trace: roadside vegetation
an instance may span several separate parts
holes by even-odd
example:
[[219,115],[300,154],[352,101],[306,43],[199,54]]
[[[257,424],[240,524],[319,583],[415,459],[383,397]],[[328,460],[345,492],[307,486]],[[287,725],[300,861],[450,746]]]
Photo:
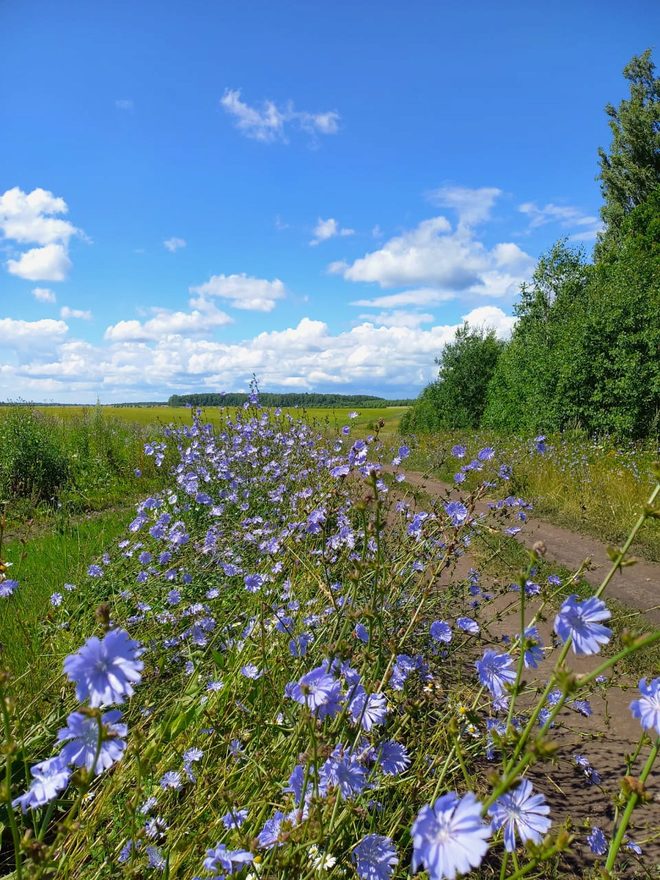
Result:
[[[508,474],[486,479],[491,450],[474,446],[467,453],[483,479],[462,497],[419,506],[395,477],[390,491],[379,476],[380,439],[354,439],[349,422],[334,441],[289,416],[264,412],[256,406],[226,416],[220,431],[200,421],[149,446],[155,456],[167,442],[173,465],[166,488],[143,499],[124,535],[93,560],[73,590],[58,584],[40,628],[43,655],[50,667],[50,682],[35,694],[28,669],[4,674],[1,685],[7,742],[2,839],[5,867],[19,877],[173,877],[358,878],[384,880],[424,871],[434,880],[473,870],[481,877],[580,876],[598,866],[632,877],[655,855],[653,806],[635,809],[660,743],[660,721],[652,708],[660,681],[643,683],[640,693],[625,671],[635,655],[647,675],[657,631],[615,637],[605,592],[622,555],[594,597],[570,598],[573,575],[548,569],[540,556],[525,556],[514,580],[479,569],[470,545],[520,523],[524,507],[509,492]],[[609,702],[621,693],[630,733],[612,762],[598,746],[611,714],[600,717],[597,737],[579,720],[600,711],[605,692]],[[2,602],[6,615],[30,583],[4,579]],[[488,492],[506,500],[489,514],[475,514],[475,503]],[[572,794],[559,800],[549,778],[568,773]],[[611,790],[618,806],[614,819],[604,817]],[[392,464],[397,474],[409,451],[402,446]],[[619,778],[638,778],[616,794]]]

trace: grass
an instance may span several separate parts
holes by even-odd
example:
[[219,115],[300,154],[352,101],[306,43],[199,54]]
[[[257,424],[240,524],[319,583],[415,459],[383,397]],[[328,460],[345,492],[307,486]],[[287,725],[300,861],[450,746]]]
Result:
[[86,517],[62,519],[57,528],[32,535],[28,532],[19,540],[9,540],[0,549],[2,557],[12,565],[8,573],[21,584],[12,600],[11,610],[4,604],[0,618],[0,660],[16,676],[29,671],[28,685],[33,694],[39,694],[54,675],[53,657],[44,650],[44,633],[52,629],[56,613],[50,602],[51,595],[55,593],[66,595],[64,583],[79,585],[88,581],[87,572],[89,564],[100,556],[125,531],[127,522],[131,515],[130,508],[126,505]]
[[[528,438],[504,437],[488,432],[454,431],[416,437],[413,442],[414,450],[410,463],[411,468],[422,470],[450,483],[463,462],[450,455],[452,446],[469,441],[470,448],[491,446],[497,451],[492,470],[503,464],[512,468],[511,491],[533,504],[535,515],[578,532],[590,534],[603,541],[616,544],[621,542],[645,501],[653,484],[653,467],[659,453],[650,440],[647,444],[622,444],[608,438],[594,440],[580,433],[549,436],[546,440],[547,451],[542,454],[536,451],[534,441]],[[636,553],[654,561],[660,561],[660,520],[647,520],[636,547]]]
[[[352,478],[333,477],[330,469],[350,456],[351,439],[338,450],[304,426],[280,417],[246,414],[214,434],[198,428],[178,437],[182,466],[137,531],[125,532],[128,544],[119,550],[116,540],[127,511],[98,532],[64,534],[61,546],[46,534],[27,545],[21,588],[1,608],[15,620],[9,637],[18,642],[25,615],[30,614],[32,580],[39,580],[32,627],[39,680],[30,670],[9,681],[13,747],[7,751],[9,790],[14,798],[27,788],[28,766],[57,752],[56,732],[78,706],[72,685],[60,674],[62,659],[93,634],[102,637],[109,617],[145,647],[143,676],[134,696],[120,706],[129,729],[124,758],[94,781],[80,770],[50,808],[13,818],[32,834],[23,851],[25,877],[97,880],[151,876],[148,859],[161,863],[166,880],[187,880],[200,874],[205,851],[221,842],[258,856],[257,876],[266,880],[317,880],[313,847],[339,860],[327,878],[355,877],[354,847],[367,833],[391,836],[398,854],[397,880],[409,875],[412,823],[422,806],[446,791],[473,791],[486,804],[498,779],[513,781],[532,764],[551,775],[554,765],[521,729],[534,705],[563,673],[525,671],[516,732],[497,740],[495,763],[487,763],[488,721],[499,716],[476,675],[474,662],[486,648],[518,654],[517,646],[489,633],[494,606],[482,594],[491,591],[511,601],[508,583],[528,560],[514,545],[493,538],[472,548],[469,525],[453,527],[445,515],[418,520],[354,462]],[[323,721],[285,688],[328,659],[343,702]],[[521,848],[516,857],[537,878],[573,876],[559,854],[560,826],[541,847],[545,862]],[[501,838],[495,838],[478,877],[516,877],[516,860],[503,860]],[[356,750],[346,777],[355,788],[321,790],[319,781],[333,760],[344,760],[347,748]],[[392,739],[406,748],[411,761],[397,773],[385,774],[374,756]],[[386,712],[364,723],[364,710],[351,708],[356,676],[368,695],[382,695]],[[288,783],[295,766],[314,791],[304,812],[297,809]],[[436,619],[452,620],[453,642],[439,645],[430,640],[429,624]],[[482,580],[452,574],[454,564],[467,548]],[[109,555],[101,578],[85,578],[84,571],[104,542]],[[49,608],[53,580],[78,583],[59,608]],[[278,809],[288,817],[275,834],[276,847],[257,842]],[[477,637],[466,635],[455,622],[460,614],[476,618],[482,629]],[[243,807],[249,812],[244,826],[228,829],[222,817]],[[409,671],[406,683],[396,688],[390,674],[400,667]],[[608,797],[594,790],[590,803],[604,812]],[[8,840],[8,810],[0,820],[3,846]],[[200,752],[192,767],[184,757],[192,747]],[[152,814],[139,812],[149,797],[155,798]],[[94,611],[102,600],[108,607],[95,621]],[[482,489],[464,497],[468,508]],[[58,566],[57,556],[67,552],[68,564]],[[553,663],[559,649],[546,642]],[[256,587],[245,579],[258,574],[262,580]],[[170,788],[164,773],[179,774]],[[587,817],[574,813],[573,828]],[[531,719],[534,741],[540,729]]]

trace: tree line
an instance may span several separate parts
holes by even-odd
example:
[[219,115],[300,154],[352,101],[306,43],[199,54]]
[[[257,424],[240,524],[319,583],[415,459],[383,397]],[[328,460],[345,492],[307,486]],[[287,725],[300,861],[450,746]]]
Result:
[[582,249],[573,248],[563,238],[539,259],[530,284],[523,284],[514,310],[517,320],[509,342],[498,340],[493,330],[464,324],[436,361],[439,367],[438,379],[426,387],[402,422],[403,432],[485,427],[508,432],[550,432],[579,427],[592,433],[608,432],[635,439],[658,434],[660,427],[660,78],[656,77],[650,49],[632,59],[622,72],[629,83],[629,96],[616,107],[606,105],[613,140],[609,152],[599,149],[602,227],[590,262]]
[[[411,405],[414,401],[410,399],[387,399],[376,396],[355,394],[355,395],[324,393],[267,393],[259,392],[259,401],[263,406],[276,407],[315,407],[354,408],[364,407],[379,408]],[[252,398],[249,393],[197,393],[171,396],[168,401],[169,406],[197,406],[201,407],[218,406],[241,406]]]

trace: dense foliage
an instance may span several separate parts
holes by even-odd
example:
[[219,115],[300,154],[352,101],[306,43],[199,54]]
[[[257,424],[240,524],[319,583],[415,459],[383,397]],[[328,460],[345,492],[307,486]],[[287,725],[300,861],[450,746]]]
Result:
[[[624,73],[631,84],[629,100],[622,101],[618,110],[608,106],[614,136],[610,155],[601,151],[601,180],[605,203],[602,213],[606,225],[595,252],[595,262],[588,263],[583,252],[570,247],[563,239],[540,258],[530,284],[523,285],[515,311],[518,318],[511,338],[494,367],[488,357],[475,365],[473,353],[458,333],[450,352],[462,358],[448,377],[442,367],[437,382],[426,388],[402,427],[417,431],[461,426],[464,409],[447,379],[462,374],[470,377],[464,388],[487,385],[486,400],[478,426],[530,434],[579,427],[586,431],[635,438],[657,435],[660,421],[660,79],[654,77],[654,67],[648,51],[628,64]],[[446,412],[448,399],[458,407],[454,425]]]
[[[214,428],[197,421],[147,445],[146,453],[163,463],[167,445],[178,455],[168,488],[142,500],[124,538],[90,566],[85,585],[65,584],[51,596],[52,616],[43,625],[44,652],[60,662],[52,686],[21,703],[22,678],[0,673],[0,707],[6,737],[0,819],[4,864],[22,878],[227,878],[274,880],[356,877],[362,880],[389,880],[425,870],[430,880],[450,880],[475,868],[481,877],[570,876],[569,849],[578,854],[582,868],[597,858],[609,875],[632,876],[641,846],[625,837],[633,826],[645,833],[633,814],[660,747],[660,679],[645,679],[625,703],[635,741],[620,748],[621,771],[627,774],[614,822],[589,809],[605,782],[572,729],[619,686],[619,662],[660,641],[660,633],[628,637],[617,645],[603,593],[626,554],[620,550],[600,588],[582,601],[533,554],[515,583],[485,583],[477,570],[455,571],[479,533],[516,532],[524,523],[527,505],[513,494],[485,506],[485,492],[506,495],[510,471],[494,463],[494,449],[452,450],[460,474],[482,477],[472,491],[421,510],[384,481],[378,438],[352,440],[348,424],[336,440],[326,440],[301,421],[259,410],[256,404]],[[0,601],[9,612],[17,593],[30,587],[0,573]],[[396,487],[405,486],[403,445],[388,463]],[[572,775],[558,788],[546,782],[562,761]],[[566,794],[566,786],[589,791],[588,808]],[[578,654],[580,677],[569,670]]]
[[[333,407],[340,408],[406,406],[413,402],[408,399],[393,400],[376,396],[356,394],[310,393],[296,393],[292,392],[278,393],[262,393],[260,397],[262,405],[276,407]],[[250,401],[250,394],[244,393],[226,392],[228,393],[200,393],[181,395],[172,395],[167,402],[171,406],[191,406],[198,407],[221,406],[241,406]]]
[[446,345],[436,363],[440,366],[438,380],[427,387],[414,407],[404,414],[401,424],[401,432],[437,429],[476,428],[480,425],[485,407],[488,385],[494,372],[504,344],[496,338],[494,331],[470,327],[466,322],[456,333],[454,341]]

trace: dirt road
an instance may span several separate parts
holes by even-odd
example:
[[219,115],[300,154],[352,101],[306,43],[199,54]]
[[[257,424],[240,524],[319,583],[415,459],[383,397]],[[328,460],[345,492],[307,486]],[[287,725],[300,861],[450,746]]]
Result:
[[[583,577],[595,586],[599,585],[611,565],[607,552],[607,545],[592,537],[583,535],[540,519],[531,517],[515,538],[530,549],[536,541],[542,540],[546,544],[548,558],[574,571],[589,557],[593,566]],[[660,626],[660,563],[640,560],[616,573],[606,593],[632,608],[643,611],[649,622]],[[419,488],[433,496],[442,496],[455,491],[455,487],[436,479],[414,471],[406,471],[406,482],[413,487]],[[488,506],[484,503],[477,509],[486,510]],[[634,544],[631,552],[634,557]]]

